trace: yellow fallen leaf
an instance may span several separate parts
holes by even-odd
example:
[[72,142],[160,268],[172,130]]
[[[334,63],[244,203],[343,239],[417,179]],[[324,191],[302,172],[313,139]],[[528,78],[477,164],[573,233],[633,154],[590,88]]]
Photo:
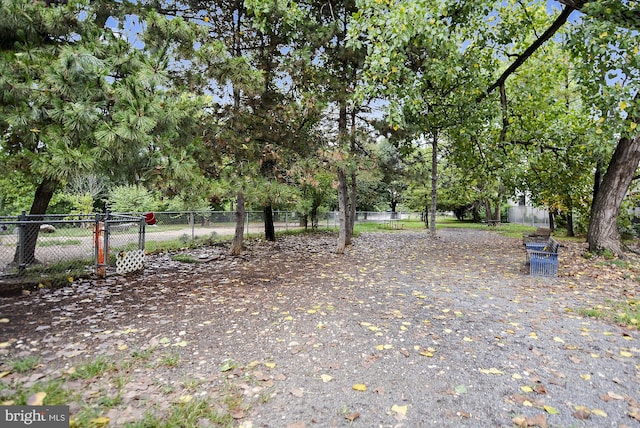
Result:
[[117,348],[120,350],[125,350],[129,347],[125,344],[121,345]]
[[44,392],[37,392],[29,397],[26,401],[26,404],[30,406],[42,406],[43,404],[44,398],[48,395]]
[[264,365],[269,368],[274,368],[276,367],[276,363],[272,362],[265,362]]
[[319,377],[321,377],[322,381],[326,383],[331,381],[332,379],[333,381],[333,377],[327,374],[323,374]]
[[608,416],[606,412],[600,409],[593,409],[592,408],[591,413],[601,417],[606,417]]
[[620,355],[624,357],[630,358],[634,355],[630,352],[626,351],[620,351]]
[[545,411],[550,414],[559,414],[560,412],[555,408],[551,406],[547,405],[545,405],[544,408]]
[[512,375],[512,378],[515,379],[519,380],[523,378],[523,376],[517,373],[516,373]]
[[539,338],[538,337],[536,333],[535,332],[531,332],[530,334],[529,332],[529,337],[535,339]]
[[0,323],[9,323],[9,319],[7,318],[1,318],[0,321]]
[[91,426],[105,426],[109,424],[110,420],[110,418],[103,416],[96,418],[91,420],[90,422]]
[[290,316],[285,317],[284,320],[285,321],[289,321],[293,320],[293,317],[289,315]]
[[468,342],[473,342],[473,339],[468,337],[464,337],[463,340],[463,341]]
[[480,369],[480,372],[486,374],[490,374],[501,375],[505,373],[501,371],[496,368],[493,367],[489,369]]
[[521,386],[521,390],[526,393],[533,392],[533,388],[529,386]]
[[0,402],[0,405],[3,406],[11,406],[15,404],[15,401],[13,400],[10,400],[6,401]]
[[585,380],[589,380],[591,379],[591,375],[589,374],[580,374],[580,377]]
[[366,385],[362,384],[354,384],[352,388],[352,389],[357,391],[361,391],[363,392],[367,390],[367,389]]
[[554,340],[556,342],[561,343],[565,343],[564,340],[558,337],[554,337],[553,341]]
[[192,401],[193,397],[192,395],[183,395],[179,397],[179,403],[180,403],[184,404],[189,402]]
[[254,368],[261,364],[260,361],[255,360],[251,362],[246,366],[249,368]]
[[403,416],[406,416],[407,411],[408,407],[407,405],[401,406],[397,405],[393,405],[391,409],[394,412]]
[[4,372],[0,372],[0,378],[2,378],[10,374],[12,372],[8,371],[2,371]]
[[10,343],[8,342],[1,342],[0,345],[0,349],[9,347],[10,345]]
[[375,326],[370,326],[367,328],[371,331],[375,331],[374,332],[379,330],[379,328]]

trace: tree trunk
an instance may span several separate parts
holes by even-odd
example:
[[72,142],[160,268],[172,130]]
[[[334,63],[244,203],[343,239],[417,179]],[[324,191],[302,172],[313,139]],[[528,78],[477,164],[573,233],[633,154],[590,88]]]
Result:
[[349,241],[347,238],[348,229],[347,231],[349,221],[348,216],[348,194],[346,172],[342,169],[338,169],[338,185],[339,225],[339,233],[336,254],[343,254],[347,245],[349,245]]
[[432,157],[431,190],[431,205],[430,214],[431,212],[430,231],[433,236],[437,235],[436,234],[436,218],[437,196],[437,162],[438,140],[438,133],[436,130],[433,134],[432,145]]
[[24,229],[23,238],[22,242],[18,242],[14,256],[14,263],[24,266],[38,262],[34,256],[41,223],[58,184],[55,180],[45,179],[39,185],[36,190],[31,208],[29,212],[29,220],[38,223],[32,224],[25,224]]
[[429,229],[429,206],[425,206],[424,217],[425,228],[428,229]]
[[555,221],[554,214],[553,210],[550,209],[548,212],[549,229],[553,232],[555,229]]
[[348,225],[347,242],[346,240],[347,245],[351,245],[354,232],[355,222],[356,217],[357,195],[356,173],[355,171],[351,173],[351,180],[348,199],[349,205],[348,214],[349,212],[348,221]]
[[590,252],[598,252],[608,249],[620,257],[624,256],[617,227],[617,221],[623,199],[626,195],[633,177],[640,161],[640,134],[632,138],[624,137],[620,139],[594,200],[587,237]]
[[263,211],[264,215],[265,237],[267,241],[275,242],[276,239],[273,215],[273,211],[271,205],[269,205],[264,207]]
[[316,230],[318,227],[318,221],[319,223],[318,214],[318,210],[319,206],[314,203],[314,204],[311,211],[311,216],[312,230]]
[[245,216],[245,205],[244,194],[242,190],[237,192],[236,206],[236,210],[235,214],[236,220],[235,234],[230,251],[230,255],[239,255],[244,248],[243,241],[244,236]]
[[570,237],[574,237],[575,235],[574,225],[573,218],[572,209],[569,209],[567,213],[567,219],[566,217],[567,223],[566,227],[567,229],[567,236]]
[[487,198],[485,201],[485,211],[486,221],[488,225],[490,221],[493,220],[491,206],[490,202]]

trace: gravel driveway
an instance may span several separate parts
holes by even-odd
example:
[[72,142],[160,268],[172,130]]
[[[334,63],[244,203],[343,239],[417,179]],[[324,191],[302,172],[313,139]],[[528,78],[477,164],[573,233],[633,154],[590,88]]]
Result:
[[[335,235],[288,236],[275,243],[252,241],[243,256],[230,258],[221,246],[193,251],[189,254],[202,263],[179,263],[166,254],[150,257],[143,275],[73,283],[70,287],[0,300],[0,357],[5,361],[4,392],[0,391],[0,401],[13,391],[50,377],[63,380],[65,388],[97,389],[108,396],[116,387],[108,376],[80,383],[65,374],[69,369],[99,356],[132,361],[127,383],[118,387],[123,400],[115,406],[99,408],[111,427],[139,421],[148,410],[161,417],[172,411],[171,404],[195,396],[216,409],[232,413],[232,425],[248,427],[378,426],[433,427],[589,426],[640,427],[640,334],[637,330],[581,315],[580,311],[616,299],[638,299],[639,281],[610,270],[598,270],[580,257],[581,244],[567,244],[561,250],[559,278],[531,278],[524,268],[524,251],[521,240],[502,237],[493,231],[443,230],[435,240],[423,230],[362,234],[345,255],[334,255]],[[37,354],[42,360],[35,373],[12,373],[8,360]],[[222,403],[233,388],[244,404],[230,407]],[[73,414],[81,412],[83,396],[69,404]],[[146,365],[133,358],[145,350],[150,356]],[[216,426],[208,418],[186,426]],[[176,355],[177,364],[163,364],[168,355]]]

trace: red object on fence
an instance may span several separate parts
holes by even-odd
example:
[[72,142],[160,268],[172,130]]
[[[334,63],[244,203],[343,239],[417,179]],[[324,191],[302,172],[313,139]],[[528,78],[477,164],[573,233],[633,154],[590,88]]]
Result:
[[145,222],[149,225],[155,225],[157,222],[157,218],[156,218],[154,213],[152,212],[148,212],[150,213],[145,214]]

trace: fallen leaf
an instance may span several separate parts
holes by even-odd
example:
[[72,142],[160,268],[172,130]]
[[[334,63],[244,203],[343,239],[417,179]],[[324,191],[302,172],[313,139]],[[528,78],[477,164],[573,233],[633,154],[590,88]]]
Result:
[[512,422],[519,427],[524,428],[532,427],[547,428],[546,418],[544,414],[540,414],[535,417],[531,417],[517,416],[512,419]]
[[575,411],[572,415],[576,418],[580,420],[585,420],[590,418],[590,412],[588,409],[584,408],[580,408]]
[[580,374],[580,377],[585,380],[587,380],[587,381],[591,379],[591,375],[589,374]]
[[265,362],[264,365],[269,368],[274,368],[276,367],[276,363],[272,362]]
[[244,409],[240,408],[235,408],[231,413],[232,418],[236,420],[241,419],[242,419],[245,417],[245,413]]
[[640,407],[638,407],[630,406],[628,413],[628,415],[637,421],[640,422]]
[[468,391],[465,385],[459,385],[454,388],[454,389],[457,394],[464,394],[468,392]]
[[547,392],[547,391],[544,385],[540,384],[538,384],[534,387],[534,391],[539,394],[546,394]]
[[38,392],[27,398],[26,403],[29,406],[41,406],[43,405],[43,401],[47,394],[44,392]]
[[604,410],[598,409],[592,409],[591,413],[592,413],[595,415],[602,417],[606,417],[608,416],[607,414]]
[[192,395],[182,395],[181,397],[180,395],[178,402],[184,404],[189,402],[192,401],[193,397]]
[[293,396],[300,398],[304,395],[304,393],[303,389],[299,388],[295,388],[290,391]]
[[617,400],[624,400],[624,397],[621,395],[615,393],[611,391],[609,391],[606,395],[612,399]]
[[634,355],[630,352],[626,351],[620,351],[620,355],[624,357],[630,358]]
[[326,383],[331,381],[332,379],[333,381],[333,377],[327,374],[323,374],[319,377],[321,377],[322,381]]
[[104,416],[100,416],[102,417],[95,418],[90,421],[91,426],[105,426],[109,424],[110,420],[110,418]]
[[12,372],[8,371],[2,371],[4,372],[0,372],[0,378],[2,378],[10,374]]
[[523,392],[528,393],[533,392],[533,388],[529,386],[521,386],[520,388]]
[[406,416],[407,410],[408,410],[408,406],[406,405],[403,406],[397,405],[394,404],[391,409],[391,410],[397,414],[402,416]]
[[551,406],[545,405],[544,408],[545,411],[550,414],[560,414],[560,412],[555,408]]
[[501,375],[505,373],[501,371],[496,368],[493,367],[489,369],[480,369],[480,372],[486,374],[490,374]]
[[225,360],[219,369],[220,372],[224,372],[229,371],[235,368],[235,363],[232,362],[234,361],[229,360]]
[[0,321],[0,323],[9,323],[9,319],[7,318],[1,318]]
[[561,343],[565,343],[564,340],[559,337],[554,337],[553,341],[554,340],[556,342]]
[[352,388],[352,389],[357,391],[361,391],[363,392],[367,390],[367,389],[366,385],[362,384],[354,384]]
[[360,417],[360,413],[356,412],[350,414],[346,416],[345,415],[345,419],[349,421],[350,422],[352,422]]

